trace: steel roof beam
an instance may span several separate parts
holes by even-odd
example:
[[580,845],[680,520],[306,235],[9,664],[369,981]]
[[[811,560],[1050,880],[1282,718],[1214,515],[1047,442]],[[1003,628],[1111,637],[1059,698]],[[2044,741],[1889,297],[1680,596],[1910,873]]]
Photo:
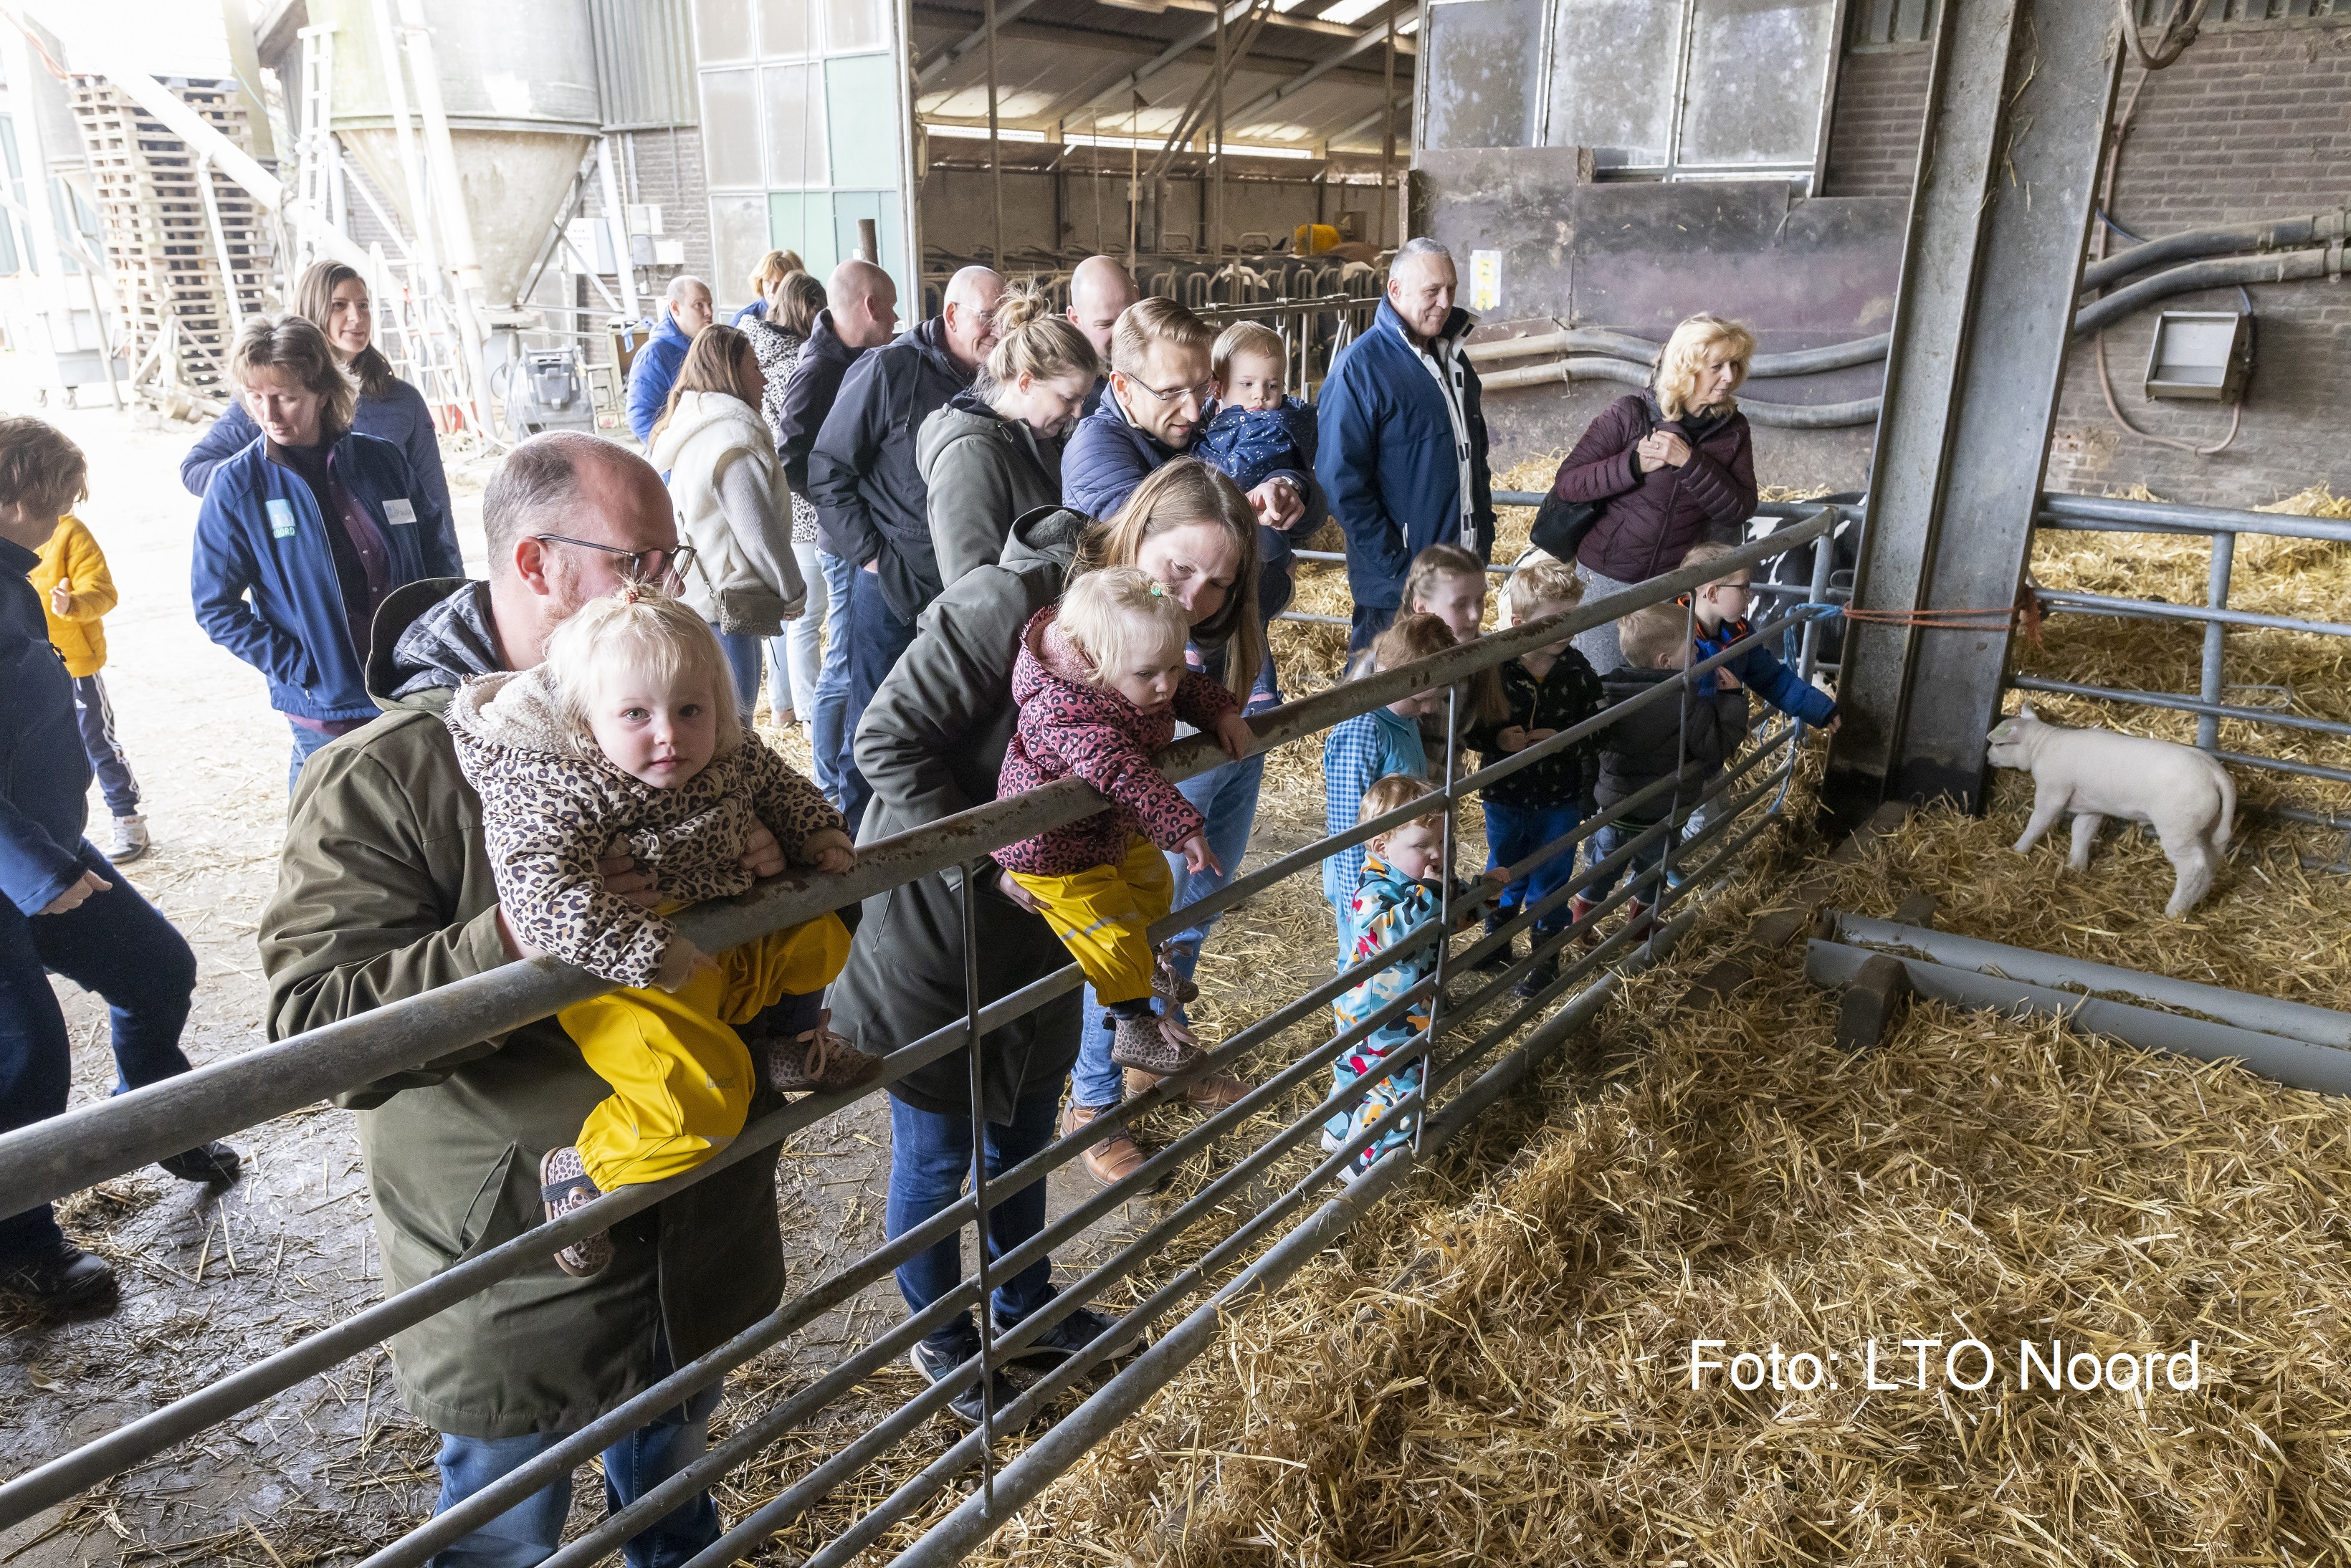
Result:
[[[1414,5],[1416,0],[1397,0],[1368,18],[1369,25],[1343,47],[1312,63],[1304,71],[1237,111],[1231,118],[1238,121],[1267,110],[1362,54],[1381,47],[1386,37],[1386,18],[1390,12]],[[1398,59],[1405,57],[1404,39],[1398,38]],[[1341,134],[1351,134],[1361,126]]]

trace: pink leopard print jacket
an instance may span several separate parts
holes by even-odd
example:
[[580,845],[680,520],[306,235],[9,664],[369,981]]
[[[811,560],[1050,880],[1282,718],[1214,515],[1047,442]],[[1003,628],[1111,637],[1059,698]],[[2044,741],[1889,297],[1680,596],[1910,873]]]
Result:
[[1055,623],[1057,607],[1047,606],[1026,627],[1011,683],[1020,718],[999,774],[999,799],[1074,774],[1113,801],[1109,809],[996,852],[994,859],[1008,870],[1043,875],[1064,875],[1123,861],[1129,839],[1138,831],[1168,852],[1205,827],[1204,820],[1158,769],[1155,756],[1172,742],[1177,717],[1207,732],[1238,706],[1229,692],[1198,670],[1186,673],[1169,710],[1145,715],[1114,692],[1089,684],[1087,662]]
[[485,841],[506,918],[519,939],[624,987],[651,986],[675,931],[670,921],[608,892],[596,864],[603,855],[625,852],[653,876],[664,906],[744,893],[755,880],[740,862],[753,826],[765,823],[789,862],[803,862],[802,847],[812,833],[846,825],[824,797],[747,729],[695,777],[672,789],[654,788],[620,770],[590,741],[567,730],[544,668],[473,677],[455,693],[444,716],[463,774],[482,800]]

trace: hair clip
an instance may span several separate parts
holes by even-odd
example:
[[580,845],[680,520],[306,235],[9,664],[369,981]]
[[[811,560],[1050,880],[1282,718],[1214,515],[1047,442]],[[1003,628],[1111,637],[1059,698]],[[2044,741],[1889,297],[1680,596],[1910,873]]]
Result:
[[635,606],[640,602],[640,586],[632,580],[623,584],[620,596],[622,602],[627,605]]
[[1148,583],[1148,591],[1152,597],[1165,597],[1165,589],[1154,580]]

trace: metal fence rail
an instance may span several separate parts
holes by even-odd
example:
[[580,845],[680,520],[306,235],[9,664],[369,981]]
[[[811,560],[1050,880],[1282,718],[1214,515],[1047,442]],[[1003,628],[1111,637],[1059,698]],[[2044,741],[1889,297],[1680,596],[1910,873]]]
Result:
[[[1662,779],[1510,868],[1520,874],[1614,822],[1654,811],[1663,819],[1457,954],[1450,933],[1464,907],[1448,885],[1440,923],[1314,987],[1231,1035],[1196,1071],[1213,1071],[1319,1014],[1345,990],[1435,945],[1437,973],[1333,1038],[1305,1050],[1238,1103],[1208,1117],[1021,1246],[754,1418],[671,1479],[557,1553],[556,1564],[590,1563],[853,1389],[862,1378],[956,1314],[981,1307],[981,1351],[872,1427],[693,1561],[713,1568],[773,1535],[1058,1322],[1133,1275],[1178,1235],[1241,1203],[1275,1163],[1362,1097],[1366,1082],[1332,1092],[1016,1326],[988,1322],[987,1285],[1101,1223],[1169,1171],[1310,1083],[1344,1050],[1426,998],[1432,1019],[1418,1040],[1384,1059],[1388,1077],[1422,1064],[1422,1087],[1400,1103],[1414,1137],[1251,1263],[1247,1252],[1296,1217],[1395,1120],[1364,1128],[1125,1313],[1115,1333],[1065,1363],[828,1543],[810,1562],[845,1562],[978,1464],[981,1488],[910,1554],[925,1563],[967,1551],[1207,1344],[1221,1305],[1284,1279],[1596,1011],[1616,984],[1608,964],[1650,957],[1688,925],[1674,906],[1726,874],[1773,818],[1794,765],[1799,727],[1782,723],[1688,799],[1678,775]],[[542,960],[515,964],[0,1137],[0,1213],[18,1209],[504,1032],[612,987],[576,969]],[[855,1094],[806,1097],[758,1120],[719,1155],[677,1178],[606,1195],[0,1485],[0,1528],[23,1521],[277,1393],[734,1163],[1080,986],[1075,964],[982,1006],[966,920],[969,1014],[887,1055],[881,1082]],[[611,1441],[804,1328],[906,1260],[965,1227],[1184,1090],[1171,1079],[1052,1144],[942,1212],[778,1305],[771,1314],[367,1560],[368,1568],[413,1564],[563,1475]],[[854,873],[778,881],[738,901],[686,911],[678,923],[706,951],[732,946],[922,875],[975,865],[992,850],[1100,810],[1101,797],[1068,780],[863,847]],[[1611,598],[1290,703],[1252,721],[1264,747],[1301,739],[1347,717],[1439,685],[1453,704],[1467,675],[1819,538],[1837,519],[1824,511],[1729,559],[1669,573]],[[1331,852],[1444,807],[1449,867],[1455,805],[1468,793],[1562,750],[1636,709],[1713,691],[1713,672],[1749,648],[1829,612],[1808,602],[1758,627],[1743,641],[1606,713],[1473,774],[1447,751],[1443,783],[1409,806],[1302,847],[1154,926],[1156,940],[1291,876],[1314,871]],[[1056,1397],[1207,1290],[1216,1293],[998,1475],[992,1453]],[[1528,956],[1453,998],[1448,984],[1585,889],[1653,851],[1663,856],[1563,931],[1535,934]],[[1644,929],[1622,928],[1586,952],[1571,948],[1595,920],[1638,899],[1652,911]],[[1162,759],[1177,779],[1204,771],[1223,755],[1204,740],[1176,747]],[[1559,963],[1554,979],[1498,1018],[1483,1016],[1540,966]],[[1487,1058],[1573,991],[1571,1004],[1494,1063]],[[1683,840],[1679,822],[1703,806],[1706,826]],[[1462,1049],[1440,1058],[1439,1045],[1475,1030]]]
[[2055,493],[2042,497],[2036,527],[2061,531],[2156,533],[2208,537],[2211,549],[2206,601],[2203,606],[2036,588],[2036,597],[2045,605],[2085,612],[2136,618],[2201,622],[2205,628],[2199,691],[2193,695],[2120,689],[2022,674],[2009,679],[2013,689],[2198,715],[2198,746],[2225,761],[2258,769],[2351,784],[2351,770],[2220,748],[2219,726],[2224,719],[2287,731],[2351,736],[2351,725],[2268,708],[2227,703],[2226,634],[2230,627],[2286,631],[2325,636],[2351,637],[2351,624],[2257,613],[2230,609],[2236,539],[2247,534],[2351,544],[2351,521]]

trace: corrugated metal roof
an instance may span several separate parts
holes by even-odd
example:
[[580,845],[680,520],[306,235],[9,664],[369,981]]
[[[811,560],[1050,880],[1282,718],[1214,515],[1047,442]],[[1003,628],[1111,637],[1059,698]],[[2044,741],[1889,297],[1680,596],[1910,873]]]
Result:
[[[1205,45],[1155,72],[1131,91],[1116,90],[1123,78],[1150,64],[1169,44],[1213,22],[1213,11],[1173,6],[1158,14],[1113,7],[1089,0],[1038,0],[1001,28],[997,50],[998,122],[1008,129],[1164,138],[1175,129],[1196,91],[1213,69],[1213,51]],[[1294,81],[1303,70],[1346,46],[1356,27],[1282,26],[1279,19],[1259,29],[1249,57],[1226,86],[1227,144],[1249,142],[1305,150],[1353,131],[1381,110],[1383,48],[1372,46],[1280,100],[1246,116],[1239,111]],[[985,52],[976,47],[937,74],[917,95],[917,111],[924,119],[984,124],[987,110]],[[914,36],[918,58],[928,61],[979,27],[978,5],[926,0],[915,8]],[[1408,48],[1398,51],[1397,91],[1408,94],[1413,62]],[[1377,126],[1344,138],[1343,146],[1378,146]],[[1411,116],[1400,110],[1400,133],[1408,140]],[[1242,30],[1242,23],[1230,22],[1228,41]]]

